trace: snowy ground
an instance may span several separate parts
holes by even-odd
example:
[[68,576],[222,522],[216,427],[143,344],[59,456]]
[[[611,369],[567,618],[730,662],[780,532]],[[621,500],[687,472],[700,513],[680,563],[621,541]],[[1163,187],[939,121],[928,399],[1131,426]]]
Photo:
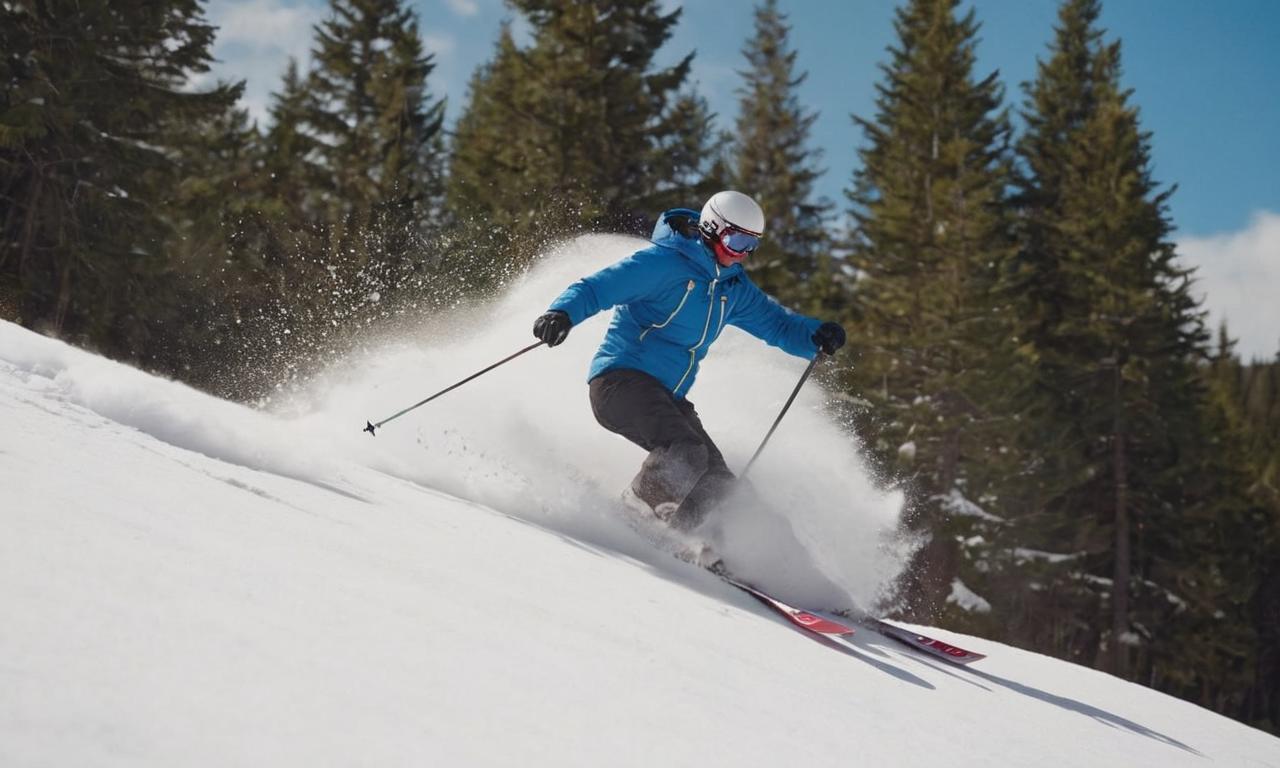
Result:
[[[1280,740],[1185,703],[1083,668],[978,639],[933,632],[991,657],[965,670],[924,658],[864,630],[842,651],[813,640],[714,577],[654,552],[616,519],[615,495],[641,456],[591,424],[581,375],[600,327],[576,329],[570,343],[493,376],[370,437],[358,428],[521,346],[528,322],[572,271],[626,252],[626,240],[595,238],[503,301],[482,333],[423,332],[441,342],[384,347],[274,415],[243,409],[0,323],[0,766],[195,765],[770,765],[817,760],[874,765],[1280,766]],[[892,537],[899,500],[875,491],[836,428],[824,422],[818,392],[808,392],[759,467],[761,494],[793,515],[785,559],[770,552],[777,521],[738,521],[725,544],[761,581],[793,598],[827,599],[833,585],[857,602],[873,601],[901,566],[907,545]],[[735,467],[748,455],[803,364],[731,338],[709,360],[695,399]]]

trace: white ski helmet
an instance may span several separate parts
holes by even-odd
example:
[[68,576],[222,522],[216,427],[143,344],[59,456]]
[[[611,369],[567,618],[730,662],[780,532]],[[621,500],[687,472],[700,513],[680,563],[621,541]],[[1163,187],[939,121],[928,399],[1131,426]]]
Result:
[[762,209],[751,197],[737,191],[725,190],[717,193],[707,200],[701,211],[699,225],[703,232],[712,240],[717,240],[725,229],[738,230],[760,238],[765,232],[765,218]]

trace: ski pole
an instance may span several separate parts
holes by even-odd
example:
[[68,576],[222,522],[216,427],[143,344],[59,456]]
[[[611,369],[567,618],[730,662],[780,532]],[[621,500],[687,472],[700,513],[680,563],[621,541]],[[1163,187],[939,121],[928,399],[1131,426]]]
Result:
[[823,353],[819,350],[808,365],[762,442],[740,474],[740,478],[745,476],[762,452],[805,383],[815,368],[817,364],[823,357]]
[[538,341],[491,365],[432,395],[376,423],[368,422],[366,427],[362,430],[376,436],[376,429],[393,420],[447,393],[500,366],[546,343]]

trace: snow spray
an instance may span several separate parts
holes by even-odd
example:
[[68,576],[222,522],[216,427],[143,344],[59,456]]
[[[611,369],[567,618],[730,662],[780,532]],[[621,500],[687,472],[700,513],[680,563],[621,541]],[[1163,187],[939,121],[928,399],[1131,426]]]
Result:
[[[638,470],[645,452],[599,426],[592,416],[586,379],[589,362],[606,329],[610,312],[603,312],[574,328],[566,341],[555,348],[539,349],[401,420],[376,441],[356,441],[351,427],[384,402],[412,402],[423,390],[442,385],[531,339],[531,324],[569,283],[645,247],[645,241],[626,236],[586,235],[553,249],[497,300],[423,320],[421,327],[361,353],[362,359],[325,373],[286,407],[302,413],[297,426],[352,459],[411,482],[426,485],[546,527],[582,541],[658,564],[665,555],[647,552],[620,518],[618,495]],[[812,385],[800,394],[766,455],[751,470],[756,504],[726,504],[714,525],[716,545],[737,574],[798,603],[828,605],[843,598],[867,607],[881,600],[905,565],[915,543],[898,531],[903,495],[878,488],[859,453],[857,439],[825,415],[822,388]],[[808,362],[783,353],[729,326],[702,364],[689,398],[732,468],[741,469]]]

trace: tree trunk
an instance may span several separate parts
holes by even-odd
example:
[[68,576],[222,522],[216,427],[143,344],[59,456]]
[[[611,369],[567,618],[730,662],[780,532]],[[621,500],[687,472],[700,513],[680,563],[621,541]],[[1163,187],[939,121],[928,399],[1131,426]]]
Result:
[[53,326],[52,331],[56,337],[61,335],[64,329],[71,302],[71,264],[64,264],[59,268],[57,296],[52,320]]
[[1124,430],[1121,390],[1122,384],[1121,363],[1117,355],[1114,377],[1113,467],[1114,473],[1114,567],[1112,597],[1112,629],[1109,649],[1111,672],[1119,677],[1125,674],[1126,649],[1123,640],[1129,629],[1130,574],[1131,566],[1127,472],[1127,448]]

